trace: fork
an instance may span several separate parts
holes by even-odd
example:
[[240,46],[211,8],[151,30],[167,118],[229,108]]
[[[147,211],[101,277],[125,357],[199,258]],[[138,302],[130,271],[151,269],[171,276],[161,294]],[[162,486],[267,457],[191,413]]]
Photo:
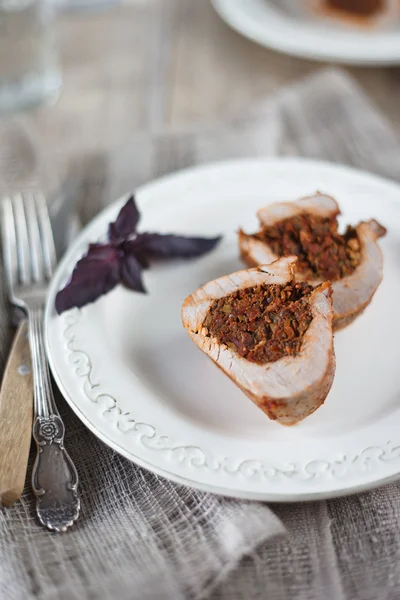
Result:
[[75,467],[64,446],[64,438],[65,428],[54,401],[44,343],[44,306],[48,284],[51,278],[56,261],[55,248],[47,206],[44,196],[38,192],[34,194],[18,194],[4,198],[1,203],[3,252],[4,267],[11,303],[26,313],[28,320],[28,327],[34,386],[34,403],[33,436],[37,446],[37,453],[32,474],[32,483],[33,491],[36,496],[36,512],[41,523],[49,529],[59,532],[65,531],[79,517],[80,503],[77,490],[78,484],[78,476]]

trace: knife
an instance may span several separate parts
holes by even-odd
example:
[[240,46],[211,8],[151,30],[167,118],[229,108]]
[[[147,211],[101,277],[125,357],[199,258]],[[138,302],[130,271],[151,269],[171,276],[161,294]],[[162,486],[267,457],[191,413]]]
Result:
[[0,506],[10,507],[21,496],[24,486],[32,432],[33,404],[33,385],[31,369],[29,345],[27,341],[27,320],[22,319],[17,329],[4,374],[0,394]]

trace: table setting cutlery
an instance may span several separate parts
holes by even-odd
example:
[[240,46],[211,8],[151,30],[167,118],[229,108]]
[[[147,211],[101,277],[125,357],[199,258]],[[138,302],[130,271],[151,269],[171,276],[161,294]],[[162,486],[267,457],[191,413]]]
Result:
[[[23,311],[25,317],[19,327],[13,350],[17,351],[27,327],[30,345],[34,391],[33,429],[32,433],[37,446],[37,454],[32,475],[32,487],[37,499],[36,510],[40,522],[49,529],[59,532],[64,531],[78,518],[80,503],[77,491],[78,477],[75,467],[64,446],[64,426],[54,400],[44,344],[43,331],[44,304],[47,290],[56,262],[56,256],[48,209],[42,193],[23,193],[3,198],[1,205],[1,220],[4,268],[11,305]],[[7,433],[0,438],[0,478],[7,471],[4,491],[0,486],[4,504],[9,504],[19,496],[26,462],[28,442],[28,429],[31,423],[29,402],[25,393],[23,407],[17,412],[14,407],[20,401],[16,392],[5,397],[3,385],[0,408],[3,412],[1,423],[7,422]],[[12,369],[16,359],[12,350],[7,369]],[[9,466],[15,459],[15,468],[10,472]]]

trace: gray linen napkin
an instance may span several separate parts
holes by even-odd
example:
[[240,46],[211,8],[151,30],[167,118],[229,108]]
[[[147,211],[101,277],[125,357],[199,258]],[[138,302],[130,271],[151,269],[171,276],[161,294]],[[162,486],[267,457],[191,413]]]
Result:
[[[394,599],[400,597],[400,536],[396,528],[400,513],[400,488],[397,484],[357,497],[328,502],[268,507],[262,504],[230,500],[180,487],[143,470],[108,449],[88,432],[61,400],[60,407],[67,426],[66,444],[81,473],[82,515],[74,528],[61,537],[44,532],[36,523],[29,484],[21,501],[8,511],[0,511],[0,597],[14,600],[37,599],[109,598],[146,600],[191,598],[256,599]],[[115,154],[94,156],[85,165],[85,184],[83,188],[82,217],[86,220],[118,195],[158,175],[193,164],[241,156],[283,154],[298,154],[344,162],[400,179],[400,148],[390,129],[353,82],[339,71],[329,70],[282,91],[273,101],[242,117],[194,131],[167,132],[157,135],[141,134]],[[4,362],[8,340],[3,327],[0,348],[0,363]],[[4,307],[0,306],[0,324],[5,322]]]

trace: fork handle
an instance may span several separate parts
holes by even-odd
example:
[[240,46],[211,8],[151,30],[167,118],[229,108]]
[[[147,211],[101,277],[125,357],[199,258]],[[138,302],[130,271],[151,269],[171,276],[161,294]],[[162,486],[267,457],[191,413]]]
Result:
[[21,496],[25,480],[31,440],[33,408],[32,382],[30,353],[27,335],[27,322],[23,319],[17,329],[4,374],[0,394],[0,421],[1,425],[0,448],[0,506],[10,507]]
[[65,531],[79,516],[80,503],[77,491],[78,483],[78,476],[75,467],[64,446],[64,439],[65,427],[56,407],[52,390],[48,365],[45,350],[43,330],[43,308],[28,310],[29,324],[29,332],[34,383],[34,398],[35,416],[33,426],[33,434],[37,447],[37,454],[32,474],[32,487],[37,498],[36,509],[39,519],[43,525],[52,530],[59,532]]

